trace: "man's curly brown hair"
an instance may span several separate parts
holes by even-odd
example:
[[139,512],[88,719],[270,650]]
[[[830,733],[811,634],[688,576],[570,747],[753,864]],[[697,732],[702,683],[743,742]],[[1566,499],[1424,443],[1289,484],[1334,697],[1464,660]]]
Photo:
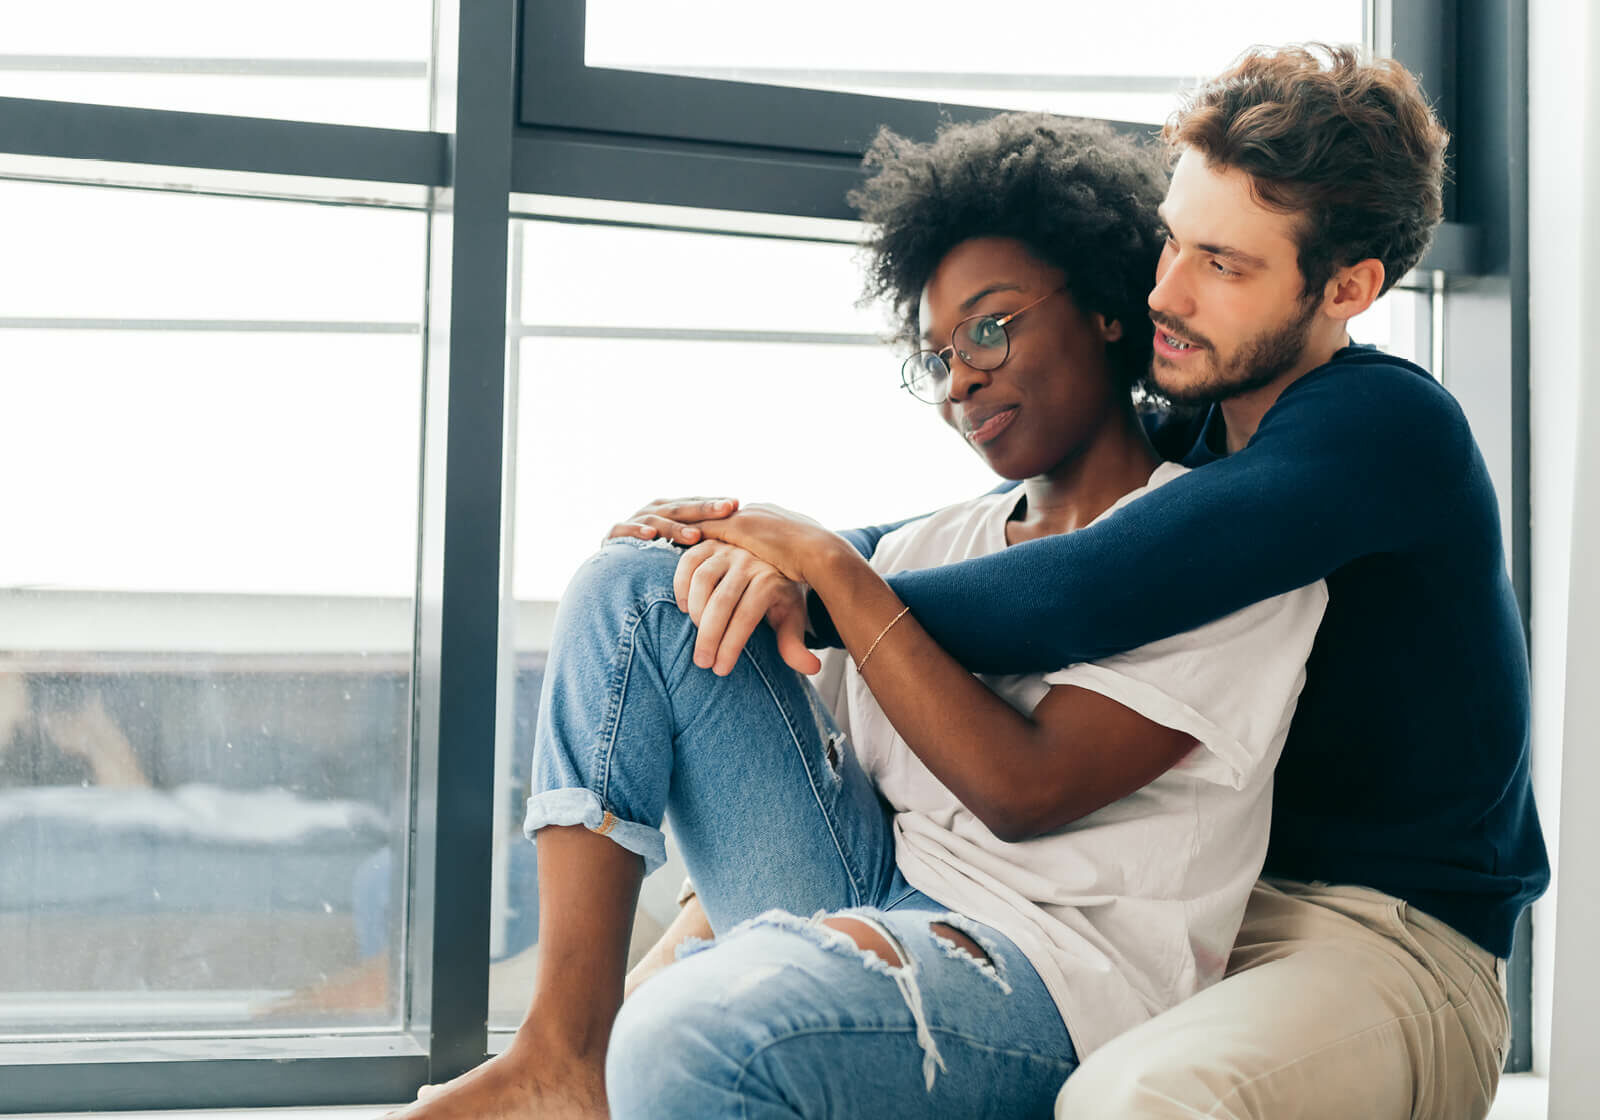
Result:
[[1442,216],[1442,188],[1449,135],[1434,114],[1415,77],[1392,59],[1365,60],[1355,48],[1314,44],[1276,48],[1253,47],[1223,74],[1197,88],[1168,122],[1162,135],[1175,153],[1192,148],[1210,164],[1248,172],[1256,198],[1270,209],[1298,216],[1299,264],[1307,297],[1319,295],[1337,268],[1372,257],[1385,267],[1383,294],[1421,259]]
[[1110,348],[1114,368],[1130,389],[1149,373],[1152,331],[1147,302],[1162,245],[1156,209],[1163,199],[1168,177],[1161,151],[1096,121],[1013,111],[976,123],[946,123],[931,143],[919,143],[881,129],[863,160],[869,176],[847,199],[871,228],[865,300],[884,300],[894,308],[896,339],[914,350],[919,344],[918,304],[924,287],[945,255],[965,240],[987,236],[1011,237],[1023,243],[1039,261],[1063,270],[1069,292],[1079,307],[1122,324],[1122,338]]

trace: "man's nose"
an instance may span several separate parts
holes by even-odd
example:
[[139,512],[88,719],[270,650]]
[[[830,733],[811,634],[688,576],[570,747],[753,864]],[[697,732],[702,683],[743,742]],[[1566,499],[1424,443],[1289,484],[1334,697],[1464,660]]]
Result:
[[1185,281],[1184,270],[1178,266],[1178,262],[1163,259],[1157,266],[1155,284],[1149,295],[1147,302],[1151,310],[1182,318],[1192,315],[1194,308]]

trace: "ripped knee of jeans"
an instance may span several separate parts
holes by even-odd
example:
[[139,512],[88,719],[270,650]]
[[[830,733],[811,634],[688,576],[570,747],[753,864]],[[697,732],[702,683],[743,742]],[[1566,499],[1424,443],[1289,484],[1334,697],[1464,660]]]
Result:
[[918,1044],[923,1054],[923,1072],[926,1090],[931,1092],[938,1072],[947,1068],[927,1022],[915,963],[884,926],[870,915],[849,912],[831,917],[825,912],[819,912],[808,919],[780,911],[770,911],[737,926],[727,934],[730,938],[746,929],[766,926],[790,930],[808,938],[826,950],[840,953],[858,959],[870,972],[888,976],[896,986],[912,1018]]

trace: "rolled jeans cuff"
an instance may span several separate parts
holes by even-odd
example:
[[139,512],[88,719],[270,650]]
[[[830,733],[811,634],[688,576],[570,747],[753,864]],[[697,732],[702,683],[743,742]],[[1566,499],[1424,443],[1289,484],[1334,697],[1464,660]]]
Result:
[[549,826],[581,825],[593,832],[603,835],[644,859],[646,877],[666,862],[665,837],[661,829],[623,819],[607,809],[593,791],[580,787],[544,791],[529,798],[523,829],[525,835],[532,840],[539,829]]

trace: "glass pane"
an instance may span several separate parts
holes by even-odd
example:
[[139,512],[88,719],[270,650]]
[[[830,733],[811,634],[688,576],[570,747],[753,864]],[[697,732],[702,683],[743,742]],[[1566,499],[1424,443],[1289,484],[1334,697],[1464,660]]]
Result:
[[1027,0],[991,14],[955,0],[931,0],[917,5],[912,19],[903,5],[864,5],[846,0],[824,0],[807,6],[804,19],[786,20],[776,35],[767,8],[731,0],[700,0],[692,5],[637,5],[624,0],[587,0],[586,63],[595,67],[651,71],[1013,109],[1030,109],[1152,123],[1163,121],[1175,106],[1175,92],[1221,70],[1250,44],[1317,41],[1362,43],[1368,0],[1341,0],[1325,4],[1285,4],[1277,0],[1224,0],[1200,6],[1168,0],[1133,0],[1113,5],[1062,4],[1053,0]]
[[[542,222],[530,223],[524,249],[523,316],[525,323],[561,327],[598,327],[842,333],[862,335],[865,341],[884,331],[887,320],[879,310],[854,305],[863,281],[853,246],[765,238]],[[629,260],[630,268],[617,269],[617,260]]]
[[1426,291],[1396,287],[1378,300],[1364,313],[1350,321],[1349,329],[1352,342],[1374,345],[1387,352],[1415,363],[1430,372],[1437,380],[1442,372],[1434,368],[1431,353],[1431,336],[1430,295]]
[[432,0],[288,0],[245,8],[202,0],[145,0],[137,5],[114,0],[80,0],[72,4],[11,4],[0,17],[0,95],[409,129],[427,129],[429,108],[428,71],[432,31]]
[[[887,347],[777,343],[697,342],[591,339],[528,339],[522,344],[517,471],[517,526],[528,546],[518,548],[512,565],[517,599],[552,601],[612,524],[654,497],[725,492],[747,500],[772,501],[840,529],[909,517],[989,490],[998,481],[964,441],[899,386],[899,355]],[[603,417],[599,433],[593,424],[573,424],[573,416]],[[567,376],[574,369],[594,371],[583,377]]]
[[[421,214],[9,183],[0,184],[0,206],[18,215],[3,300],[21,313],[0,321],[0,474],[27,482],[8,491],[0,565],[0,989],[0,1035],[23,1038],[214,1031],[245,1033],[398,1024],[404,838],[408,827],[409,702],[421,407],[420,337],[425,229]],[[356,324],[319,332],[301,319]]]

